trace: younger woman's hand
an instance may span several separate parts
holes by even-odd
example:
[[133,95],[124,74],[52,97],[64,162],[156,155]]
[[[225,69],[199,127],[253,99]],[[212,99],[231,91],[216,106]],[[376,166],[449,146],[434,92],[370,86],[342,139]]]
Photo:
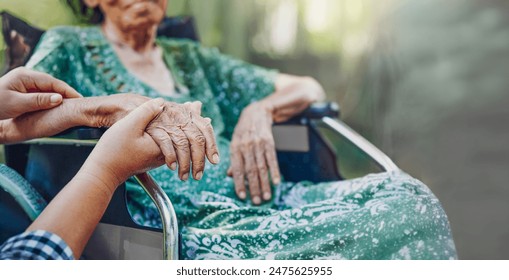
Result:
[[64,82],[54,78],[48,74],[34,71],[21,67],[13,70],[4,75],[0,80],[0,120],[14,118],[29,112],[44,110],[53,108],[61,104],[64,98],[76,98],[81,96],[78,92]]
[[164,158],[159,148],[150,135],[145,131],[150,122],[163,112],[164,108],[164,99],[153,99],[143,104],[134,110],[124,118],[116,123],[105,132],[80,171],[83,174],[88,174],[98,178],[111,188],[110,191],[114,191],[117,186],[133,175],[138,174],[157,167],[164,164]]

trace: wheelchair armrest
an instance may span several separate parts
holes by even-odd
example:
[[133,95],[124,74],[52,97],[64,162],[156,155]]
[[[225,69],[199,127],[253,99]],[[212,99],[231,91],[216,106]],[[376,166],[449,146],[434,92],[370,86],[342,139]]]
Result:
[[314,124],[314,121],[326,118],[339,118],[339,107],[336,103],[330,102],[325,103],[315,103],[298,115],[285,122],[274,124],[273,130],[280,170],[286,181],[295,182],[306,181],[317,182],[334,181],[343,180],[337,164],[335,151],[322,136]]
[[340,108],[338,104],[334,102],[324,102],[322,103],[315,103],[310,105],[307,109],[297,116],[294,118],[320,119],[326,117],[335,118],[339,118],[340,114]]

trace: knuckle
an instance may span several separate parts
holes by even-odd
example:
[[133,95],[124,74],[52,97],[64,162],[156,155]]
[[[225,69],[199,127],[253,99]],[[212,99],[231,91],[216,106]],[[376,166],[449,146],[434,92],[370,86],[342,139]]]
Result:
[[205,164],[204,158],[202,157],[195,157],[192,159],[193,167],[194,168],[199,167],[203,167]]
[[173,140],[174,145],[179,149],[188,149],[189,147],[189,143],[186,138],[181,137],[177,137],[177,138]]
[[206,140],[204,136],[200,134],[195,137],[194,138],[194,142],[193,144],[201,146],[204,146],[206,142]]
[[235,189],[237,192],[241,191],[245,191],[245,185],[239,181],[240,182],[236,182],[235,185]]
[[267,167],[264,165],[258,165],[258,171],[263,174],[266,174],[268,171]]
[[35,100],[35,104],[33,104],[37,107],[44,107],[42,106],[46,105],[46,100],[47,102],[46,96],[42,94],[37,94]]
[[247,172],[247,174],[249,178],[253,178],[257,176],[258,174],[256,169],[250,168],[252,169],[248,169]]
[[190,163],[188,161],[184,161],[184,162],[179,161],[180,172],[183,173],[188,173],[190,169]]
[[163,138],[162,135],[163,135],[161,130],[156,127],[152,126],[154,125],[149,125],[146,129],[146,131],[149,135],[155,139],[156,138]]
[[238,151],[240,147],[240,143],[239,142],[234,140],[234,141],[231,142],[230,146],[230,150],[233,151]]
[[208,147],[209,151],[217,151],[217,146],[215,142],[216,141],[207,141],[207,143],[206,143]]
[[266,149],[273,149],[275,146],[275,144],[273,140],[271,141],[272,140],[267,140],[263,142],[263,147]]
[[211,123],[210,122],[206,124],[204,128],[204,131],[212,136],[214,135],[214,129]]
[[161,144],[162,145],[170,147],[174,146],[173,145],[173,143],[170,138],[162,136],[161,136],[160,140]]
[[261,147],[263,145],[264,141],[260,138],[257,138],[253,140],[253,144],[257,147]]
[[240,144],[239,147],[240,145],[240,149],[244,150],[248,150],[250,149],[252,144],[251,143],[251,142],[247,140],[243,140]]

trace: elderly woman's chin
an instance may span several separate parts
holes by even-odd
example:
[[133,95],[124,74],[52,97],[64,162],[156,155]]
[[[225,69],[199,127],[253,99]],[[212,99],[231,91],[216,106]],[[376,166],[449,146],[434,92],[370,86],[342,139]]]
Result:
[[141,2],[133,5],[127,10],[123,12],[122,19],[122,25],[126,28],[147,28],[158,25],[164,17],[165,11],[158,6],[151,2]]

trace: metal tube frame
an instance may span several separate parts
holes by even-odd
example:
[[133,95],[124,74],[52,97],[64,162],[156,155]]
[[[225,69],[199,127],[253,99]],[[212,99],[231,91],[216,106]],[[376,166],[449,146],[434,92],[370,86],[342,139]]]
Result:
[[161,217],[163,234],[163,260],[178,260],[179,256],[178,245],[179,240],[178,235],[178,224],[175,211],[171,201],[167,195],[148,173],[143,173],[135,176],[136,179],[155,204]]
[[375,146],[351,128],[346,124],[340,120],[327,117],[323,117],[321,120],[326,126],[342,136],[349,141],[358,148],[371,158],[380,168],[387,172],[397,171],[400,170],[397,166],[388,156]]

